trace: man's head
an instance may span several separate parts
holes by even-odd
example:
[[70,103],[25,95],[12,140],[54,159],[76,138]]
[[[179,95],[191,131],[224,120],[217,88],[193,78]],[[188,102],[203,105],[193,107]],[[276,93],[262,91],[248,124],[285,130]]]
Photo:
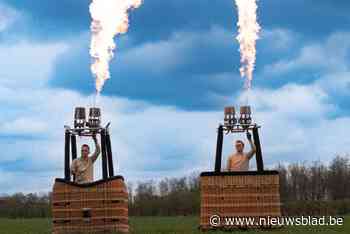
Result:
[[82,158],[87,158],[89,156],[90,150],[89,146],[87,144],[83,144],[81,147],[81,154]]
[[242,153],[244,148],[244,142],[240,140],[236,140],[235,144],[236,150],[238,153]]

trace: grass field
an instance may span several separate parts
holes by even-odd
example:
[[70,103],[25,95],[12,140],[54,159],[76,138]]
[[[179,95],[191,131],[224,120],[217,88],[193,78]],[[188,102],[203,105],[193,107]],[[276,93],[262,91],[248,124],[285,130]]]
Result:
[[[145,217],[139,218],[130,218],[130,223],[131,233],[136,234],[191,234],[202,233],[197,229],[198,225],[198,219],[195,217]],[[49,219],[0,219],[0,234],[49,234],[51,222]],[[317,226],[301,227],[291,226],[276,230],[256,231],[247,231],[221,232],[204,232],[208,234],[211,233],[222,234],[233,233],[248,234],[259,233],[276,234],[281,233],[290,234],[295,233],[306,234],[310,233],[325,234],[350,234],[350,216],[347,216],[343,226]]]

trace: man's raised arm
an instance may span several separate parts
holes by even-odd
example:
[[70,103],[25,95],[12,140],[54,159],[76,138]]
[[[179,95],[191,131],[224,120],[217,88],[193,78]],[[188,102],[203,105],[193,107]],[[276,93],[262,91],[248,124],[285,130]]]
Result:
[[94,141],[95,145],[95,150],[91,157],[93,163],[94,162],[97,160],[97,159],[99,155],[101,150],[100,147],[100,146],[97,140],[96,135],[93,135],[92,137]]
[[251,134],[247,131],[247,138],[250,144],[251,148],[251,149],[247,154],[248,159],[251,159],[256,152],[256,147],[252,140]]

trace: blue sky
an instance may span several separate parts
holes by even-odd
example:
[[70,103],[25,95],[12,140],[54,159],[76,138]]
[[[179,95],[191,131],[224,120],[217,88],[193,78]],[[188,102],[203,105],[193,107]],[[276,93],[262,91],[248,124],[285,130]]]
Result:
[[[117,49],[116,56],[111,65],[111,79],[106,83],[100,101],[105,121],[112,121],[112,144],[118,171],[132,182],[144,179],[155,179],[167,176],[182,176],[193,172],[213,169],[217,125],[222,119],[222,110],[225,105],[239,105],[242,99],[241,94],[243,81],[239,76],[239,58],[238,45],[235,41],[237,14],[232,0],[211,1],[207,0],[145,0],[142,6],[130,13],[130,29],[128,33],[116,39]],[[91,105],[93,98],[94,82],[89,69],[91,59],[88,54],[90,37],[89,30],[90,19],[87,0],[40,1],[36,0],[0,0],[0,94],[1,113],[0,120],[0,145],[2,152],[0,159],[0,193],[49,191],[54,178],[63,176],[63,124],[71,124],[73,108],[78,105]],[[259,1],[259,22],[263,29],[257,45],[258,53],[251,97],[255,120],[263,126],[261,133],[265,162],[270,168],[279,163],[320,160],[327,162],[337,154],[346,154],[350,152],[349,126],[350,52],[350,2],[345,0],[285,0]],[[233,137],[228,137],[225,142],[225,156],[231,151]],[[101,171],[96,167],[98,177]]]

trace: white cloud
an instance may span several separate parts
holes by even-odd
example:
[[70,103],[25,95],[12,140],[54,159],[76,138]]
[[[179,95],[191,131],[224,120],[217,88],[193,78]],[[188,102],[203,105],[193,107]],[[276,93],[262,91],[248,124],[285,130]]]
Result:
[[[350,85],[350,71],[349,67],[350,45],[350,32],[338,32],[331,34],[323,41],[313,42],[299,48],[297,56],[291,59],[282,59],[275,63],[267,65],[265,67],[260,75],[269,79],[276,79],[284,75],[288,75],[288,80],[284,82],[294,83],[290,75],[299,76],[302,71],[303,76],[302,79],[295,77],[298,83],[302,82],[310,84],[307,87],[319,90],[324,97],[324,98],[328,99],[328,103],[332,103],[332,110],[330,114],[334,116],[340,113],[344,113],[345,109],[340,109],[346,106],[346,101],[349,97]],[[307,104],[311,102],[303,102]]]
[[48,173],[34,174],[30,172],[21,172],[19,169],[16,173],[8,172],[0,170],[0,183],[1,187],[0,194],[11,194],[19,192],[26,193],[30,193],[34,192],[38,193],[43,192],[47,192],[51,189],[52,185],[52,181],[48,180],[48,178],[53,177],[53,173]]
[[[1,89],[6,91],[6,88],[11,87],[16,87],[17,90],[23,88],[28,89],[29,86],[35,88],[46,84],[51,72],[57,56],[64,52],[69,47],[63,43],[51,43],[47,44],[43,43],[38,44],[22,41],[13,45],[4,44],[0,46],[1,53],[0,56],[1,65],[0,78]],[[21,96],[21,92],[17,92],[17,96]]]
[[329,112],[334,110],[334,107],[330,104],[327,103],[329,98],[326,92],[319,87],[315,85],[309,85],[307,86],[291,84],[288,84],[278,89],[257,89],[252,92],[250,98],[251,104],[256,107],[260,110],[267,110],[271,112],[276,112],[283,116],[284,119],[303,119],[301,120],[319,118],[328,114]]
[[15,134],[23,134],[25,135],[29,133],[32,134],[38,134],[43,133],[48,130],[47,128],[47,124],[43,122],[36,119],[28,118],[19,118],[10,122],[6,122],[1,124],[0,127],[0,132],[4,133]]
[[235,42],[233,38],[232,33],[218,26],[212,26],[209,31],[201,32],[195,32],[179,31],[174,33],[167,39],[154,42],[148,42],[127,50],[123,56],[123,61],[120,63],[127,64],[136,64],[140,67],[142,67],[153,73],[162,73],[166,71],[170,72],[180,65],[187,64],[192,58],[191,52],[193,52],[193,48],[199,45],[202,45],[206,47],[216,45],[233,45]]
[[285,50],[291,48],[295,43],[297,39],[297,33],[291,31],[287,29],[281,28],[275,28],[271,29],[263,29],[261,36],[261,40],[266,43],[269,47],[270,48],[274,50]]
[[350,94],[350,71],[345,71],[347,72],[335,72],[326,74],[319,79],[316,83],[318,85],[328,92],[329,93],[333,95],[345,96],[349,96]]
[[14,9],[8,6],[1,3],[0,4],[0,32],[2,32],[9,28],[15,21],[19,19],[20,15],[21,14]]
[[297,56],[291,59],[282,59],[272,64],[265,66],[264,71],[264,76],[276,76],[285,74],[294,71],[302,69],[306,70],[315,69],[319,71],[333,72],[336,71],[346,71],[349,67],[347,60],[350,48],[350,32],[338,32],[331,35],[323,42],[318,42],[309,44],[301,48]]

